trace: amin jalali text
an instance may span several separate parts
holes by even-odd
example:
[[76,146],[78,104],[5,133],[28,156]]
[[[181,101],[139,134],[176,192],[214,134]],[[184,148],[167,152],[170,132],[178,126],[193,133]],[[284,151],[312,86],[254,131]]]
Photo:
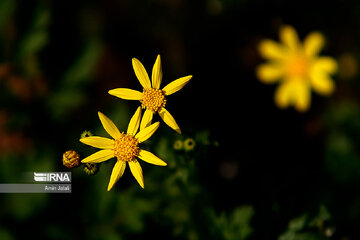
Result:
[[45,185],[44,190],[47,191],[55,192],[58,191],[70,191],[70,185],[68,184],[63,184],[61,185]]

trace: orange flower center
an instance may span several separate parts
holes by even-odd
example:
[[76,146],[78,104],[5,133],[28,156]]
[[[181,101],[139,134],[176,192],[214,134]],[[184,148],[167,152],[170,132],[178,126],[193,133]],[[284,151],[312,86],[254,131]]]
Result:
[[115,141],[114,150],[114,154],[119,160],[126,161],[133,161],[135,158],[139,153],[138,140],[133,136],[128,134],[122,133],[121,134],[120,138],[116,139]]
[[158,111],[161,107],[165,107],[166,101],[165,96],[162,90],[158,89],[150,88],[148,89],[144,89],[143,92],[143,96],[141,100],[140,100],[142,104],[142,108],[146,108],[154,112]]
[[307,75],[309,66],[307,59],[303,56],[296,56],[289,61],[286,66],[286,70],[289,76],[296,77],[303,77]]

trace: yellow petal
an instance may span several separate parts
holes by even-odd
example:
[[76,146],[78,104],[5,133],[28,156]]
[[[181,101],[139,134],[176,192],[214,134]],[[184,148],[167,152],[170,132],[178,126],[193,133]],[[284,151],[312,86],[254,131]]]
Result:
[[159,89],[161,84],[162,79],[162,75],[161,60],[160,55],[158,55],[154,65],[153,67],[152,74],[152,87],[156,89]]
[[151,88],[151,85],[149,77],[144,67],[140,61],[138,59],[134,58],[133,57],[132,62],[135,74],[137,77],[140,83],[143,87],[143,88],[147,89]]
[[285,83],[280,84],[277,88],[275,92],[275,102],[278,107],[282,109],[287,107],[289,106],[291,101],[289,88],[287,82],[283,82]]
[[117,161],[112,171],[112,172],[108,186],[107,191],[110,191],[116,182],[120,179],[124,172],[126,167],[126,163],[125,161],[117,160]]
[[308,57],[312,57],[319,54],[324,45],[325,40],[323,36],[320,32],[312,32],[305,38],[304,43],[304,49],[305,53]]
[[129,162],[130,169],[133,175],[141,187],[144,188],[144,181],[143,176],[142,169],[138,161],[136,160]]
[[263,58],[271,60],[279,60],[283,59],[287,56],[287,52],[285,48],[281,45],[274,41],[272,40],[266,39],[262,41],[261,41],[258,48],[260,54]]
[[146,141],[146,140],[152,136],[159,126],[160,123],[158,122],[155,123],[145,128],[135,135],[135,138],[137,138],[139,143]]
[[140,131],[147,127],[151,124],[153,117],[153,112],[150,110],[146,109],[141,121],[140,127]]
[[286,46],[291,50],[297,50],[299,47],[299,39],[295,29],[291,26],[289,25],[285,25],[280,28],[280,39],[283,43]]
[[167,85],[162,89],[164,91],[165,95],[169,95],[174,93],[180,90],[181,89],[191,80],[192,76],[190,75],[188,76],[186,76],[173,81]]
[[96,136],[91,136],[89,137],[81,138],[80,141],[85,144],[98,148],[105,149],[110,149],[114,148],[114,140],[102,137]]
[[109,94],[117,97],[122,99],[131,100],[140,100],[142,97],[142,93],[138,91],[126,88],[118,88],[107,91]]
[[179,134],[181,134],[181,131],[175,120],[171,114],[170,114],[163,106],[159,112],[160,117],[161,117],[166,124],[173,129]]
[[297,95],[294,97],[294,101],[295,109],[300,112],[304,112],[308,110],[310,106],[311,96],[311,90],[308,84],[303,82],[298,82],[295,87],[296,89],[295,91]]
[[141,107],[138,107],[138,108],[133,116],[130,121],[128,126],[127,133],[134,136],[138,130],[140,124],[141,116]]
[[319,57],[314,60],[314,62],[312,68],[313,71],[323,71],[329,74],[335,73],[338,69],[338,65],[335,59],[334,59],[330,57]]
[[332,79],[326,73],[321,71],[317,71],[310,74],[310,77],[313,90],[318,93],[324,95],[330,95],[334,90],[334,83]]
[[284,74],[284,70],[283,67],[277,64],[262,64],[258,66],[256,70],[257,77],[261,82],[266,83],[272,83],[276,82],[281,78],[282,78]]
[[107,149],[105,150],[101,150],[85,158],[80,162],[84,163],[99,163],[107,160],[114,157],[114,151],[112,150]]
[[302,80],[304,79],[299,79],[293,78],[295,79],[289,79],[285,80],[282,84],[280,84],[275,93],[275,101],[278,107],[281,108],[285,108],[289,106],[290,105],[298,105],[299,108],[303,108],[305,110],[308,106],[310,102],[310,89],[307,83]]
[[116,126],[110,119],[100,112],[98,112],[99,118],[103,126],[107,133],[115,139],[121,138],[119,137],[121,136],[120,132]]
[[138,157],[144,161],[149,163],[152,164],[160,166],[165,166],[168,164],[162,160],[158,157],[152,153],[148,151],[140,149]]

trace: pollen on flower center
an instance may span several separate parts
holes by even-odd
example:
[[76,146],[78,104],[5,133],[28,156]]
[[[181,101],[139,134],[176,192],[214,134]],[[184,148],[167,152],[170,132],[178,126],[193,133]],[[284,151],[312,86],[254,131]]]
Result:
[[291,59],[286,66],[286,70],[287,72],[290,76],[299,77],[303,77],[307,74],[308,70],[308,62],[306,58],[302,56],[298,56]]
[[141,100],[140,100],[142,104],[142,108],[146,108],[154,112],[158,111],[161,107],[165,107],[166,101],[165,96],[162,90],[158,89],[150,88],[148,89],[144,89],[143,92],[143,96]]
[[138,140],[133,136],[128,134],[122,133],[121,134],[120,138],[116,139],[115,138],[114,150],[114,154],[119,160],[126,161],[133,161],[135,158],[139,153]]

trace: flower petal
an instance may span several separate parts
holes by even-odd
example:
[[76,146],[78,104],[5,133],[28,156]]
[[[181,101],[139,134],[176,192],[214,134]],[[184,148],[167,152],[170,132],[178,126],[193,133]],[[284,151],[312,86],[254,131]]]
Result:
[[190,75],[188,76],[186,76],[173,81],[167,85],[161,90],[163,90],[165,95],[170,95],[180,90],[181,89],[191,80],[192,76]]
[[114,148],[114,140],[102,137],[96,136],[91,136],[89,137],[81,138],[80,141],[85,144],[98,148],[105,149],[110,149]]
[[139,143],[146,141],[146,140],[152,136],[159,126],[160,123],[158,122],[155,123],[145,128],[139,132],[135,135],[135,138],[137,138]]
[[107,91],[109,94],[117,97],[122,99],[131,100],[140,100],[142,97],[142,93],[138,91],[126,88],[118,88]]
[[119,138],[121,136],[120,132],[116,126],[110,119],[100,112],[98,112],[99,118],[103,126],[107,133],[115,139]]
[[125,161],[117,160],[117,161],[112,171],[112,172],[108,186],[107,191],[110,191],[116,182],[120,179],[124,172],[126,167],[126,163]]
[[295,86],[294,86],[296,90],[295,91],[297,95],[294,97],[294,101],[295,109],[300,112],[304,112],[308,110],[310,106],[311,96],[311,89],[309,85],[309,84],[302,82],[297,82]]
[[133,116],[130,121],[128,126],[127,133],[134,136],[138,130],[140,124],[141,116],[141,107],[138,107],[138,108]]
[[138,161],[136,160],[129,162],[130,169],[133,175],[141,187],[144,188],[144,181],[143,176],[142,169]]
[[262,41],[261,41],[258,47],[258,50],[261,56],[266,59],[273,60],[279,60],[283,59],[287,56],[287,52],[285,48],[281,45],[273,40],[266,39]]
[[312,67],[312,71],[323,71],[329,74],[335,73],[337,71],[338,67],[336,60],[330,57],[319,57],[315,59]]
[[310,105],[311,95],[311,91],[310,87],[308,83],[303,81],[303,79],[299,79],[293,78],[295,79],[288,79],[277,88],[275,95],[275,102],[279,108],[285,108],[289,106],[289,105],[293,105],[299,112],[303,112],[307,110]]
[[284,73],[284,68],[278,64],[262,64],[257,67],[256,72],[257,77],[261,82],[266,83],[272,83],[276,82],[281,78],[283,77]]
[[165,166],[168,164],[162,160],[158,157],[152,153],[148,151],[140,149],[138,157],[144,161],[149,163],[152,164],[160,166]]
[[313,89],[318,93],[324,95],[329,95],[332,93],[333,93],[335,87],[334,84],[333,80],[324,72],[322,71],[315,71],[310,74],[311,84]]
[[161,117],[166,124],[173,129],[179,134],[181,134],[181,131],[175,120],[171,114],[170,114],[163,106],[159,112],[160,117]]
[[280,28],[280,39],[284,44],[286,46],[291,50],[297,50],[299,47],[299,39],[296,31],[293,27],[289,25],[285,25]]
[[114,151],[109,149],[105,149],[107,150],[101,150],[85,158],[80,162],[84,163],[99,163],[107,160],[114,157]]
[[304,43],[304,49],[305,53],[308,57],[312,57],[319,54],[319,53],[323,47],[325,42],[325,40],[323,36],[320,32],[312,32],[305,38]]
[[153,112],[150,110],[146,109],[141,121],[140,127],[140,131],[147,127],[151,124],[153,117]]
[[132,59],[132,63],[134,70],[135,74],[137,77],[140,83],[143,87],[143,88],[147,89],[151,88],[151,85],[149,77],[144,67],[140,61],[138,59],[134,58]]
[[162,79],[162,75],[161,60],[160,55],[158,55],[154,65],[153,67],[152,74],[152,87],[156,89],[159,89],[161,84]]

